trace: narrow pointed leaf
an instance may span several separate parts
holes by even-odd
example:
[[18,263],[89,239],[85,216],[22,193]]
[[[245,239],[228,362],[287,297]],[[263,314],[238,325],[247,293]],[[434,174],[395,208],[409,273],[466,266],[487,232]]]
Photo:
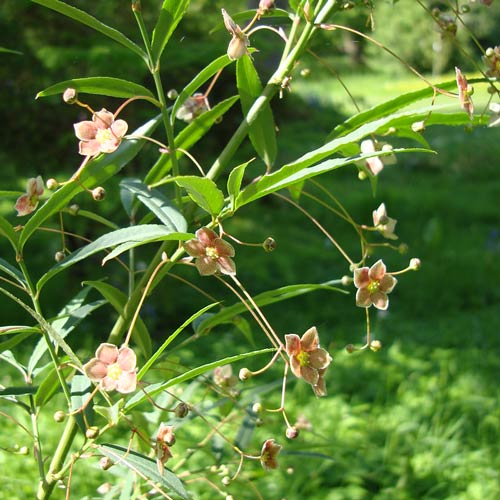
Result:
[[[93,411],[93,404],[92,400],[89,400],[92,385],[90,380],[85,375],[75,374],[71,380],[71,411],[76,412],[74,417],[69,417],[75,419],[84,434],[87,429],[87,426],[93,424],[94,413]],[[85,418],[83,417],[81,409],[84,408]]]
[[227,183],[227,188],[230,199],[231,205],[232,210],[235,211],[235,201],[241,190],[242,181],[247,167],[252,160],[248,161],[236,167],[230,172]]
[[14,230],[11,224],[4,218],[0,215],[0,236],[4,236],[9,241],[17,254],[18,248],[18,244],[19,236]]
[[13,336],[7,340],[0,342],[0,354],[7,350],[11,349],[25,340],[31,336],[36,333],[40,333],[39,329],[35,328],[28,328],[13,332]]
[[220,212],[224,205],[224,196],[222,192],[217,186],[215,182],[210,179],[196,176],[182,176],[173,178],[175,183],[186,190],[190,198],[201,208],[213,216],[217,216]]
[[0,258],[0,271],[2,271],[19,282],[22,286],[26,286],[26,282],[23,275],[17,268],[13,266],[2,258]]
[[[264,163],[269,168],[273,165],[277,154],[277,147],[275,126],[273,114],[270,105],[266,101],[257,117],[251,124],[249,128],[249,137],[255,150]],[[243,114],[246,116],[256,100],[261,94],[263,90],[259,76],[253,64],[251,57],[247,55],[237,60],[237,83]]]
[[[51,368],[46,376],[40,384],[37,389],[35,396],[35,405],[38,407],[42,407],[51,400],[53,396],[57,393],[60,388],[60,383],[58,373],[57,373],[60,368]],[[64,379],[66,378],[75,370],[69,367],[61,368]]]

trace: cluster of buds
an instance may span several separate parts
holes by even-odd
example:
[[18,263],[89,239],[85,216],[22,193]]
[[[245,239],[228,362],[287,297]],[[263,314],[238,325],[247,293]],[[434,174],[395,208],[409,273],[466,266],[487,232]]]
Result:
[[496,46],[493,48],[489,47],[485,52],[485,55],[483,56],[483,60],[488,67],[486,74],[489,77],[496,78],[500,78],[500,46]]

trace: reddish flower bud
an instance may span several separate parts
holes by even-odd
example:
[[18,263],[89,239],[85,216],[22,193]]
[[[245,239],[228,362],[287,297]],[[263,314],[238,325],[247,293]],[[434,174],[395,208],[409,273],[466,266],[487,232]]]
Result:
[[78,95],[76,89],[72,88],[68,88],[64,91],[63,96],[63,101],[68,104],[72,104],[76,103],[78,99]]
[[102,187],[97,187],[91,191],[92,196],[95,201],[101,201],[105,199],[105,197],[106,193],[104,188]]

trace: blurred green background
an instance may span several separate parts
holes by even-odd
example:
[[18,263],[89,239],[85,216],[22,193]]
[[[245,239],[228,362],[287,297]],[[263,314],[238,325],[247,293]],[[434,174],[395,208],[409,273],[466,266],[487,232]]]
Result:
[[[284,444],[279,470],[266,474],[256,464],[249,478],[264,499],[500,499],[500,335],[500,265],[499,173],[500,141],[498,129],[431,128],[424,135],[439,155],[404,155],[382,172],[375,197],[368,183],[359,181],[355,167],[323,177],[321,183],[339,198],[357,222],[370,224],[372,210],[385,201],[390,215],[398,219],[397,234],[410,249],[405,256],[386,249],[379,252],[391,271],[403,268],[414,255],[422,260],[422,270],[401,276],[387,313],[372,314],[373,334],[383,343],[382,351],[348,355],[342,348],[348,343],[362,344],[365,328],[364,310],[354,307],[354,289],[347,295],[319,292],[264,309],[278,333],[302,333],[313,324],[318,327],[323,343],[335,358],[326,378],[329,396],[318,401],[301,381],[288,383],[289,414],[296,418],[301,415],[311,423],[294,442],[286,442],[280,418],[270,413],[254,439],[275,438]],[[124,78],[152,87],[146,68],[123,49],[95,33],[27,1],[6,0],[0,6],[0,46],[21,51],[22,55],[0,53],[0,101],[2,189],[22,189],[29,176],[68,178],[81,162],[71,125],[86,116],[57,98],[33,99],[37,92],[56,82],[75,77],[104,75]],[[269,235],[277,240],[277,250],[269,255],[248,246],[237,249],[238,276],[252,294],[289,284],[323,282],[350,273],[339,254],[305,217],[275,197],[242,209],[224,228],[243,241],[261,242]],[[369,31],[370,14],[361,1],[333,21],[360,29],[394,49],[401,57],[438,81],[454,79],[454,64],[471,73],[482,69],[479,51],[460,25],[457,36],[466,55],[436,30],[429,15],[412,0],[376,2],[374,34]],[[355,111],[351,101],[330,73],[311,55],[304,58],[283,98],[274,104],[280,150],[277,167],[320,145],[334,126]],[[363,109],[424,85],[388,54],[362,40],[338,31],[319,34],[312,50],[339,74]],[[236,13],[249,3],[234,0],[230,2],[193,0],[162,61],[164,87],[180,89],[209,61],[225,52],[228,39],[224,29],[208,33],[220,23],[220,7]],[[1,401],[0,461],[1,499],[32,498],[36,471],[33,458],[9,452],[30,442],[4,413],[12,415],[12,408]],[[207,300],[179,281],[166,279],[148,299],[142,315],[158,343]],[[47,316],[55,315],[68,298],[80,291],[82,280],[112,275],[111,283],[125,290],[127,278],[111,263],[101,270],[100,256],[72,268],[48,285],[43,303]],[[193,366],[248,349],[248,341],[234,325],[214,331],[178,354],[185,365]],[[139,41],[128,1],[68,1]],[[475,2],[464,19],[485,47],[499,44],[500,4],[487,8]],[[111,309],[102,308],[80,326],[72,341],[87,358],[98,342],[105,339],[115,319]],[[192,153],[208,167],[241,118],[237,105]],[[97,468],[97,458],[78,463],[73,480],[73,498],[102,498],[95,492],[98,484],[114,480]],[[50,266],[61,245],[59,236],[43,231],[29,242],[25,259],[40,274]],[[125,227],[128,223],[118,197],[119,177],[106,184],[107,199],[98,205],[83,194],[74,201],[84,208],[97,211]],[[304,197],[302,203],[346,249],[356,254],[356,236],[352,229]],[[255,62],[265,80],[272,69],[276,37],[261,30],[252,39]],[[105,230],[84,219],[65,215],[67,229],[93,239]],[[141,156],[125,169],[123,175],[143,177],[154,158],[156,148],[146,146]],[[226,71],[210,95],[213,102],[236,93],[233,70]],[[130,105],[124,114],[132,129],[156,112],[145,105]],[[21,309],[2,301],[0,308],[1,324],[23,324],[26,320]],[[259,498],[243,479],[224,489],[236,499]],[[152,28],[161,1],[142,1],[145,21]],[[14,215],[12,199],[0,199],[0,213],[14,223],[24,223]],[[222,287],[208,279],[205,289],[227,303],[234,301]],[[92,107],[114,109],[119,101],[86,95]],[[44,429],[50,437],[49,449],[55,446],[59,431],[48,413]],[[194,498],[216,498],[215,493],[193,482]],[[3,364],[0,384],[7,386],[17,379]],[[479,113],[486,105],[484,87],[473,96]],[[0,240],[0,256],[14,263],[8,244]],[[254,155],[248,143],[242,146],[239,157],[244,162]],[[267,346],[256,327],[252,326],[256,347]],[[152,256],[153,248],[138,253],[139,266]],[[425,2],[429,8],[440,7],[445,16],[447,2]],[[282,377],[277,367],[265,381],[276,382]],[[20,359],[33,347],[28,341],[21,346]],[[178,271],[186,279],[196,279],[191,269]],[[75,250],[81,243],[70,238],[69,247]],[[221,482],[215,472],[209,480]],[[177,459],[183,451],[176,444]]]

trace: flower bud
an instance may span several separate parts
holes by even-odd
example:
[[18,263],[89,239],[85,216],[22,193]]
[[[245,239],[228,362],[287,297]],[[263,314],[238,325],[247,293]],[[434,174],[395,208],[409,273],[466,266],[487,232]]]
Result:
[[54,413],[53,418],[55,422],[60,423],[64,421],[66,416],[65,412],[61,410],[59,410]]
[[353,278],[350,276],[344,275],[341,280],[341,284],[344,286],[348,286],[353,282]]
[[261,15],[265,14],[269,10],[273,8],[274,8],[274,0],[260,0],[258,10],[259,14]]
[[27,446],[23,446],[19,448],[17,452],[20,455],[27,455],[29,454],[29,450]]
[[370,344],[370,349],[374,352],[378,352],[382,347],[382,345],[380,341],[378,340],[372,340]]
[[104,188],[99,186],[99,187],[94,188],[91,192],[92,196],[95,201],[100,201],[104,200],[106,193]]
[[243,32],[241,37],[236,35],[232,37],[227,49],[227,54],[230,60],[235,60],[239,59],[244,56],[247,52],[247,48],[249,45],[249,41],[247,36]]
[[254,403],[252,407],[252,411],[254,414],[258,414],[262,412],[263,408],[261,403]]
[[57,189],[59,186],[59,184],[56,179],[52,178],[51,178],[46,181],[46,185],[47,189],[52,191],[53,190]]
[[225,476],[221,479],[221,483],[225,486],[228,486],[231,482],[231,480],[229,476]]
[[95,426],[93,426],[86,429],[85,435],[87,439],[94,439],[98,437],[99,433],[99,428]]
[[177,99],[178,95],[178,93],[176,89],[170,89],[167,94],[167,98],[171,100],[173,100]]
[[419,258],[412,258],[410,261],[409,267],[413,270],[419,270],[421,266],[421,262]]
[[186,403],[182,402],[175,407],[174,412],[175,416],[178,418],[184,418],[188,415],[189,411],[189,407]]
[[56,251],[54,258],[56,262],[59,262],[63,260],[65,256],[64,252],[62,251],[58,251],[57,253]]
[[362,181],[366,179],[367,177],[367,173],[362,170],[361,169],[358,173],[358,179]]
[[241,368],[239,372],[239,379],[242,381],[247,380],[247,379],[252,377],[252,375],[251,371],[247,368]]
[[99,467],[103,470],[105,471],[109,469],[113,464],[113,463],[109,457],[105,456],[99,460]]
[[348,353],[352,353],[356,351],[356,349],[354,345],[352,344],[347,344],[345,348]]
[[412,122],[411,127],[412,131],[417,133],[422,132],[425,130],[425,121],[417,121],[413,123]]
[[263,247],[265,251],[269,253],[275,250],[276,248],[276,242],[272,237],[268,237],[263,243]]
[[309,68],[303,68],[300,72],[300,77],[301,75],[304,79],[305,78],[309,77],[311,72]]
[[402,255],[406,254],[408,252],[409,248],[407,244],[403,243],[401,243],[398,247],[398,252]]
[[133,12],[140,12],[142,11],[141,0],[132,0],[132,2],[131,7]]
[[73,204],[68,207],[68,212],[69,210],[70,215],[72,215],[76,216],[78,213],[80,208],[78,204]]
[[78,99],[78,95],[76,89],[72,88],[67,88],[64,92],[62,97],[64,102],[68,104],[72,104],[76,103]]
[[298,438],[299,432],[297,428],[292,426],[293,427],[287,427],[286,432],[286,437],[291,440]]

